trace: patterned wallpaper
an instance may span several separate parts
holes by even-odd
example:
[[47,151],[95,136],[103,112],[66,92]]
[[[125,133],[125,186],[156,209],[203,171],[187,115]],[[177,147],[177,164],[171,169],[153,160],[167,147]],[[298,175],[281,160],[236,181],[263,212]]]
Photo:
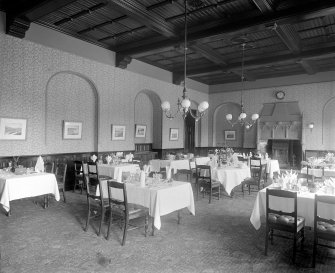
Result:
[[[149,90],[157,95],[160,101],[170,100],[172,106],[177,97],[181,95],[182,88],[178,86],[104,64],[31,42],[6,35],[0,31],[0,55],[2,60],[0,64],[0,117],[6,117],[27,118],[27,137],[25,141],[8,141],[0,140],[0,156],[21,155],[33,155],[53,153],[66,153],[88,151],[94,151],[96,146],[99,151],[114,151],[134,149],[134,124],[142,118],[135,116],[135,101],[137,94],[143,90]],[[159,147],[166,148],[178,148],[183,147],[183,138],[172,142],[168,140],[169,128],[179,128],[183,132],[184,120],[180,117],[173,120],[162,119],[162,129],[158,136]],[[62,120],[77,121],[83,121],[83,132],[81,140],[62,140]],[[112,124],[126,125],[126,141],[111,141],[111,128]],[[201,146],[208,146],[208,131],[207,116],[201,122]],[[192,100],[199,102],[208,99],[208,95],[194,90],[188,90]],[[149,110],[151,106],[148,100],[140,99],[143,107]],[[161,113],[153,113],[154,118],[160,117]],[[94,98],[95,89],[97,93],[97,105]],[[152,108],[156,112],[158,108]],[[150,129],[154,132],[155,128]]]
[[[286,94],[284,101],[298,101],[300,109],[303,114],[303,124],[302,139],[303,149],[331,149],[335,146],[330,140],[335,138],[335,133],[331,126],[334,122],[335,116],[331,113],[331,120],[326,120],[322,125],[322,110],[327,101],[333,97],[335,97],[335,82],[321,82],[323,83],[318,83],[284,86],[275,89],[278,90],[284,90]],[[247,90],[243,92],[243,100],[245,109],[247,113],[251,113],[260,112],[264,103],[276,102],[277,101],[274,96],[275,88],[263,88],[261,89],[257,89]],[[213,138],[213,124],[218,122],[213,116],[214,110],[224,103],[231,102],[239,103],[240,97],[240,92],[226,92],[210,95],[210,103],[212,107],[210,108],[209,133],[209,142],[211,146]],[[310,122],[314,122],[314,128],[312,131],[307,127]],[[216,116],[221,122],[225,122],[225,116]],[[322,142],[322,130],[324,135]]]

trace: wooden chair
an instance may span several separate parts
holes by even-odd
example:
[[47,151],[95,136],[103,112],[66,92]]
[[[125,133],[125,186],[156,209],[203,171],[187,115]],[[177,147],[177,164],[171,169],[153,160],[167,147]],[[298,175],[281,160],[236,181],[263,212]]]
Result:
[[202,188],[203,197],[205,192],[209,194],[209,203],[211,203],[212,196],[217,196],[219,200],[220,198],[220,191],[221,183],[218,181],[213,181],[211,175],[211,167],[206,165],[196,165],[196,178],[197,198],[198,200],[198,196],[199,192]]
[[[109,208],[110,214],[108,228],[107,237],[107,241],[109,238],[111,229],[111,225],[114,220],[123,220],[124,225],[123,228],[123,232],[122,245],[125,245],[127,234],[128,229],[129,231],[129,221],[134,219],[141,218],[145,219],[144,227],[145,231],[145,236],[147,236],[148,226],[149,213],[148,209],[141,206],[128,203],[126,185],[125,183],[119,183],[114,180],[110,180],[106,183],[108,183],[108,192]],[[132,226],[132,229],[139,228],[143,226]],[[115,196],[117,191],[119,191],[119,195]]]
[[335,208],[335,196],[329,196],[315,195],[314,212],[314,236],[313,255],[312,266],[315,267],[316,258],[317,250],[317,246],[327,247],[328,248],[335,249],[334,245],[331,245],[319,242],[319,239],[330,242],[335,242],[335,219],[327,219],[323,217],[319,216],[319,212],[318,208],[320,204],[325,204],[328,206],[332,206],[333,211]]
[[53,161],[48,161],[50,162],[45,162],[44,165],[44,172],[50,173],[54,173],[54,167],[55,165]]
[[59,163],[55,165],[57,166],[56,167],[55,174],[57,180],[58,186],[58,188],[61,192],[62,190],[64,202],[66,202],[65,189],[66,180],[67,164],[65,163]]
[[[293,192],[282,190],[270,189],[266,188],[266,223],[265,246],[265,255],[267,255],[268,243],[269,238],[273,245],[273,237],[275,236],[289,239],[293,239],[293,263],[295,263],[296,251],[296,246],[298,241],[302,242],[301,243],[301,248],[303,248],[305,219],[302,217],[297,216],[297,192]],[[284,212],[279,210],[271,209],[270,201],[270,197],[277,197],[286,198],[285,202],[290,202],[290,199],[294,207],[293,212]],[[283,235],[282,233],[275,234],[274,230],[280,231],[285,233],[292,234],[292,236]]]
[[261,188],[262,185],[264,189],[264,186],[265,182],[264,178],[266,174],[266,169],[264,165],[262,165],[261,160],[260,158],[256,158],[254,157],[250,159],[250,169],[251,177],[246,178],[241,184],[242,188],[242,192],[244,196],[244,189],[246,185],[248,188],[249,196],[250,194],[250,190],[251,186],[257,186],[258,188],[258,192]]
[[[107,196],[102,196],[101,178],[99,176],[97,165],[97,163],[91,162],[87,162],[87,170],[85,167],[84,174],[86,184],[87,196],[87,202],[88,206],[87,215],[86,226],[84,230],[87,231],[89,226],[90,218],[95,218],[100,216],[100,220],[99,229],[97,235],[100,236],[102,225],[105,215],[106,210],[109,205]],[[94,214],[91,216],[91,212]]]
[[75,191],[76,187],[80,186],[81,193],[82,195],[83,188],[85,184],[83,172],[84,167],[83,162],[84,161],[79,161],[75,160],[77,161],[73,161],[74,165],[74,171],[75,179],[74,183],[73,192]]
[[[49,173],[54,173],[54,165],[55,165],[53,161],[48,161],[50,162],[45,162],[44,165],[44,172]],[[43,207],[46,208],[49,206],[49,195],[47,194],[48,195],[44,195],[44,202]]]
[[189,160],[189,169],[178,169],[177,171],[177,175],[186,175],[187,181],[193,182],[192,181],[192,179],[195,175],[195,162],[193,158],[193,160],[189,159],[188,162]]

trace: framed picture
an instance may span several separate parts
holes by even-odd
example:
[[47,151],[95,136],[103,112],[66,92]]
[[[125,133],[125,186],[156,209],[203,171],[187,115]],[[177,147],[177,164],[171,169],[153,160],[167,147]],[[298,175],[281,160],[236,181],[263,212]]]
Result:
[[236,131],[234,130],[225,130],[224,132],[225,140],[236,140]]
[[64,121],[63,130],[63,139],[81,139],[82,137],[82,122],[74,122]]
[[27,119],[6,118],[1,118],[0,121],[0,139],[3,140],[25,140],[26,138],[26,133]]
[[179,129],[174,128],[170,128],[170,141],[174,141],[178,140],[179,134]]
[[126,126],[114,125],[112,125],[112,140],[125,140],[125,132]]
[[135,137],[141,138],[145,138],[146,134],[146,125],[140,125],[136,124],[135,127]]

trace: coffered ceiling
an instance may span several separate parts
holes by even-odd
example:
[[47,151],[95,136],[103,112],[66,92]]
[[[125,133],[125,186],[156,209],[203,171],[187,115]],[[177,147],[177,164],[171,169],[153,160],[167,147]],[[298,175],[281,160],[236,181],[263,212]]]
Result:
[[[311,75],[318,72],[335,70],[335,0],[188,0],[188,31],[187,76],[197,81],[210,85],[241,81],[241,65],[242,53],[241,44],[246,42],[245,59],[245,80],[252,81],[260,79],[300,74]],[[184,0],[0,0],[0,9],[6,13],[6,33],[23,39],[28,30],[31,22],[47,27],[95,44],[116,52],[116,66],[125,68],[133,58],[173,72],[174,82],[178,84],[183,79],[184,63]]]

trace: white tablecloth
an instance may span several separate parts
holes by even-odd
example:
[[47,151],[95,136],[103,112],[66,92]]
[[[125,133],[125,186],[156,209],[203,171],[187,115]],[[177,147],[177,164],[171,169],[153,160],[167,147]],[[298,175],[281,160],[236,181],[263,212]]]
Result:
[[140,168],[138,164],[125,164],[115,165],[103,164],[99,164],[98,167],[99,175],[105,175],[111,177],[119,182],[123,181],[122,180],[122,173],[125,172],[135,172],[138,170],[140,170]]
[[246,166],[242,168],[232,167],[228,166],[226,167],[227,166],[223,167],[212,168],[212,179],[219,181],[224,187],[227,193],[230,195],[232,190],[237,186],[241,184],[244,179],[251,176],[250,172],[250,168]]
[[150,169],[151,171],[158,172],[160,171],[160,168],[165,168],[168,166],[172,169],[174,170],[174,174],[176,174],[178,170],[179,169],[183,169],[190,170],[189,159],[175,160],[163,160],[155,159],[149,161]]
[[[323,175],[322,169],[313,169],[309,168],[308,173],[309,174],[313,175],[317,177],[322,177]],[[335,177],[335,169],[324,168],[324,176],[333,177]],[[307,168],[305,167],[301,169],[301,173],[307,173]]]
[[196,164],[199,165],[208,165],[208,164],[210,161],[210,157],[198,157],[194,158]]
[[[298,216],[305,217],[305,226],[313,227],[314,223],[314,200],[315,194],[307,192],[305,193],[298,194],[297,207],[297,212]],[[255,229],[259,229],[261,225],[261,216],[265,216],[266,206],[266,188],[258,192],[254,205],[250,220]],[[273,209],[285,211],[293,211],[294,207],[293,202],[287,202],[288,199],[272,197],[274,198],[271,201],[272,207]],[[318,208],[322,213],[318,214],[328,219],[335,219],[335,210],[328,206],[324,205],[320,205]]]
[[31,197],[48,194],[53,194],[58,202],[60,197],[56,178],[54,174],[48,173],[37,173],[21,175],[9,174],[3,174],[3,172],[0,176],[0,203],[4,208],[7,212],[10,211],[10,201],[19,199],[24,198]]
[[278,172],[279,175],[280,173],[280,169],[278,160],[270,159],[263,159],[262,162],[262,164],[266,164],[266,173],[267,173],[269,178],[273,178],[273,174],[274,172]]
[[[160,183],[155,186],[150,186],[140,187],[139,183],[135,184],[131,183],[126,183],[128,203],[131,203],[141,205],[149,209],[150,216],[154,218],[154,225],[157,229],[161,229],[161,219],[159,217],[187,207],[190,212],[195,216],[195,210],[193,192],[191,184],[187,182],[174,181],[171,183]],[[104,197],[108,198],[107,182],[102,180],[102,189]],[[117,190],[112,192],[116,198],[123,199],[123,198]]]

